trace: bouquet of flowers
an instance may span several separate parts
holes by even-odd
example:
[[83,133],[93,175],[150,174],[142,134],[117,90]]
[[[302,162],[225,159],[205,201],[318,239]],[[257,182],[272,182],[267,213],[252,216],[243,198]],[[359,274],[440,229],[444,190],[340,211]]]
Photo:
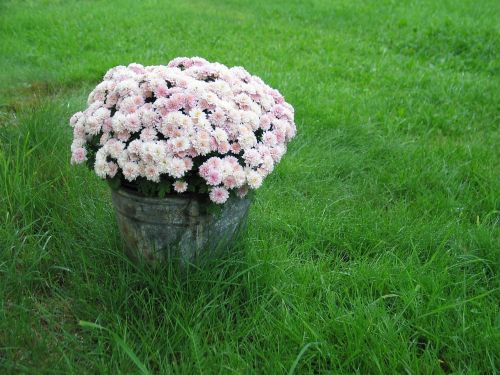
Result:
[[88,109],[71,116],[74,138],[71,147],[73,164],[86,163],[101,179],[107,179],[113,187],[123,186],[146,196],[163,197],[172,190],[177,193],[190,192],[209,195],[211,201],[222,205],[232,193],[243,198],[250,189],[257,189],[286,152],[287,143],[295,136],[294,111],[279,92],[265,84],[259,77],[250,75],[243,67],[229,68],[219,63],[211,63],[199,57],[189,58],[174,58],[167,66],[144,66],[137,64],[114,67],[105,74],[104,79],[88,96]]

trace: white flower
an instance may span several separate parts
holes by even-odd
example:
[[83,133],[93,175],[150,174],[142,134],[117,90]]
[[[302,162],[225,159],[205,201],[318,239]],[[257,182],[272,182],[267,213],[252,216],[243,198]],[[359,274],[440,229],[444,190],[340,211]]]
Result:
[[186,167],[185,163],[183,159],[177,158],[172,158],[171,162],[168,169],[168,174],[175,178],[180,178],[184,175],[186,171]]
[[179,193],[182,193],[186,191],[188,186],[188,185],[185,181],[179,180],[178,180],[173,183],[174,190]]
[[125,149],[125,145],[122,141],[117,141],[113,139],[113,141],[108,141],[106,144],[110,156],[116,159],[120,158],[121,154],[124,150]]
[[97,121],[101,123],[103,122],[110,117],[110,110],[104,107],[101,107],[94,111],[93,116]]
[[144,169],[144,174],[147,179],[154,182],[159,182],[159,178],[160,174],[158,167],[152,164],[148,165],[146,165]]
[[197,108],[193,108],[189,113],[190,118],[191,117],[193,123],[196,124],[203,122],[203,120],[206,120],[206,115],[200,108],[196,107]]
[[96,162],[94,166],[95,173],[96,173],[98,177],[103,178],[103,179],[106,178],[107,174],[109,171],[109,167],[108,163],[104,160],[104,161],[101,160],[97,161],[96,159]]
[[251,129],[255,131],[259,128],[260,122],[258,115],[251,111],[242,111],[241,114],[241,120],[243,124],[248,125]]
[[155,158],[154,154],[156,146],[156,143],[153,141],[144,141],[146,142],[142,142],[141,146],[140,155],[142,161],[149,164],[153,163]]
[[238,94],[234,99],[237,104],[242,108],[248,107],[252,101],[251,101],[250,97],[244,94]]
[[73,127],[74,127],[79,120],[84,116],[82,112],[76,112],[70,119],[70,126]]
[[173,138],[168,141],[172,146],[173,150],[176,152],[181,152],[187,150],[190,146],[189,138],[182,136],[174,138]]
[[238,139],[238,143],[240,144],[241,148],[245,150],[251,148],[257,144],[257,140],[254,134],[250,132],[245,132],[239,136]]
[[166,158],[158,162],[158,169],[161,174],[165,173],[169,173],[170,167],[171,169],[172,157],[167,156]]
[[74,152],[75,150],[76,149],[81,148],[86,144],[85,139],[75,138],[72,143],[71,146],[71,151]]
[[97,151],[95,158],[96,163],[98,163],[102,164],[107,162],[107,156],[109,155],[108,150],[107,146],[103,147]]
[[246,174],[244,170],[242,169],[238,169],[240,170],[236,170],[233,175],[235,177],[236,183],[236,187],[241,187],[246,181]]
[[74,127],[73,129],[73,133],[74,139],[81,139],[85,140],[85,134],[86,136],[85,130],[85,126],[82,124],[77,123]]
[[226,132],[222,129],[221,128],[217,128],[213,131],[212,135],[214,136],[218,143],[227,142],[228,140],[228,136]]
[[113,131],[117,133],[126,130],[126,116],[120,112],[116,112],[112,118],[112,125]]
[[140,135],[140,139],[146,142],[148,142],[153,141],[157,139],[157,133],[156,129],[152,128],[145,128],[141,131]]
[[[115,90],[119,95],[123,97],[129,95],[138,94],[140,90],[139,89],[138,83],[133,79],[125,79],[127,80],[123,80],[116,85]],[[131,77],[134,74],[130,74]]]
[[162,144],[158,143],[153,143],[151,146],[150,150],[151,156],[154,162],[159,163],[160,161],[165,159],[166,155],[166,149]]
[[96,135],[100,132],[101,128],[101,125],[99,121],[94,117],[90,117],[88,118],[87,118],[85,126],[86,133],[90,135]]
[[247,172],[246,177],[248,185],[253,189],[256,189],[260,187],[262,183],[262,177],[258,172],[251,170]]
[[222,178],[226,178],[228,176],[233,174],[234,170],[234,169],[230,162],[226,161],[227,160],[222,160],[221,167],[220,165],[219,170],[220,174],[221,172]]
[[198,154],[203,156],[209,153],[211,149],[210,148],[210,138],[208,137],[203,137],[198,134],[198,135],[193,141],[193,146],[197,152]]
[[260,153],[255,149],[252,148],[247,150],[244,153],[243,158],[248,165],[252,167],[255,167],[259,165],[262,161],[262,159]]
[[264,144],[269,146],[273,146],[277,144],[277,140],[275,134],[269,131],[265,131],[262,136],[262,140]]

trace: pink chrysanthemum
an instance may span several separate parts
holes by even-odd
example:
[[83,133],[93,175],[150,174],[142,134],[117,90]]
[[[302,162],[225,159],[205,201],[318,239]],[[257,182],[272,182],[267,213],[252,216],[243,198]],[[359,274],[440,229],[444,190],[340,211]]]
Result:
[[222,180],[223,177],[221,173],[216,169],[213,169],[212,167],[212,169],[208,171],[206,181],[207,179],[207,184],[210,185],[214,186],[220,184]]
[[79,147],[72,152],[72,156],[71,160],[72,164],[78,164],[82,163],[87,160],[86,156],[86,152],[87,153],[85,149],[81,147]]
[[216,187],[211,190],[211,191],[209,195],[211,200],[216,203],[218,204],[222,204],[226,202],[229,196],[229,195],[228,191],[224,188],[220,187]]
[[178,180],[173,183],[173,187],[176,192],[181,193],[185,192],[187,189],[188,185],[185,181],[179,180]]

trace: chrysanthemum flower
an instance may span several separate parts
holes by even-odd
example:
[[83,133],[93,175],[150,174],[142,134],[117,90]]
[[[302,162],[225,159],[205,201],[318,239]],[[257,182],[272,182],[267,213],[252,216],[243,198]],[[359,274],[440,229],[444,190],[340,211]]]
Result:
[[229,195],[228,191],[224,188],[220,187],[216,187],[211,190],[209,195],[211,200],[216,203],[218,204],[222,204],[226,202],[229,196]]
[[174,190],[179,193],[182,193],[186,191],[188,186],[188,184],[184,181],[180,180],[176,180],[173,184]]
[[97,175],[102,178],[118,177],[128,181],[128,186],[133,186],[140,178],[155,182],[167,180],[172,184],[175,192],[183,192],[191,182],[195,186],[209,188],[212,201],[223,204],[228,198],[230,189],[243,197],[249,189],[257,189],[286,152],[287,143],[295,136],[294,111],[279,92],[265,84],[259,77],[253,76],[241,67],[230,68],[218,63],[211,63],[201,58],[183,58],[175,58],[166,66],[155,66],[145,67],[136,63],[110,69],[88,97],[88,106],[85,111],[75,113],[70,120],[70,125],[73,129],[73,141],[71,147],[71,163],[76,164],[90,160]]

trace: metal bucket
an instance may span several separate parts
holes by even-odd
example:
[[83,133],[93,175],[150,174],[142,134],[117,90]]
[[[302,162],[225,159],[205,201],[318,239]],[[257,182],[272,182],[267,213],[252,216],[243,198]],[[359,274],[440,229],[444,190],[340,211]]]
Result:
[[115,209],[118,225],[127,255],[137,261],[155,262],[165,260],[177,260],[183,265],[190,263],[196,263],[220,250],[229,248],[246,222],[250,203],[250,199],[241,199],[232,197],[224,204],[220,213],[215,214],[207,212],[208,202],[205,198],[195,194],[177,195],[164,198],[149,198],[138,195],[132,191],[121,188],[112,192],[112,199]]

